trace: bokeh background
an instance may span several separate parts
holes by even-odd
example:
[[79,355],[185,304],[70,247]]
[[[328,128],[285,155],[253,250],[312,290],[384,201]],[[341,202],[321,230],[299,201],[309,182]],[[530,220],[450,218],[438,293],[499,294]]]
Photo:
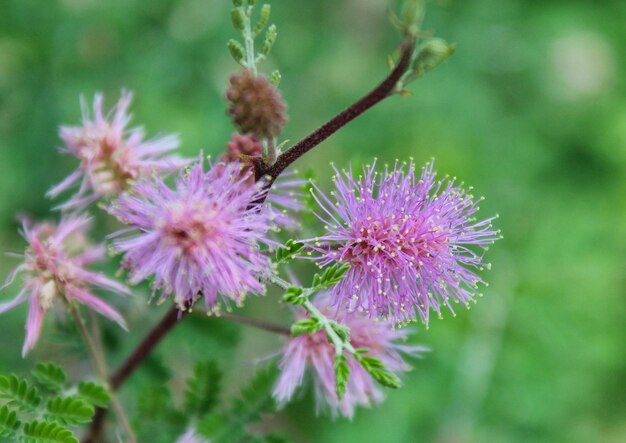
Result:
[[[317,415],[310,391],[263,425],[303,442],[626,442],[626,76],[626,3],[622,1],[522,0],[447,0],[430,2],[424,27],[459,45],[451,60],[411,86],[414,96],[390,98],[314,150],[302,162],[316,171],[322,188],[329,188],[330,159],[338,165],[358,164],[376,157],[385,162],[412,157],[421,164],[435,157],[437,169],[475,186],[476,194],[485,196],[483,215],[497,213],[504,236],[489,252],[494,267],[485,278],[491,282],[477,306],[433,323],[428,331],[419,326],[413,340],[433,350],[415,365],[402,390],[391,392],[382,407],[358,411],[353,422]],[[224,47],[232,36],[228,0],[31,0],[2,0],[0,18],[0,241],[2,251],[21,251],[24,245],[14,216],[20,212],[46,218],[53,203],[44,197],[45,191],[76,167],[73,159],[58,155],[58,124],[77,124],[80,118],[79,95],[103,91],[111,107],[123,87],[135,91],[134,120],[150,133],[179,132],[185,155],[220,153],[234,128],[225,115],[224,91],[227,77],[237,68]],[[289,104],[290,122],[283,137],[296,141],[364,93],[387,74],[386,58],[400,38],[387,19],[388,0],[273,0],[273,22],[278,25],[279,38],[265,72],[279,67],[284,77],[280,88]],[[194,319],[174,330],[122,394],[132,410],[140,409],[143,390],[155,379],[172,388],[174,402],[194,359],[215,357],[226,372],[227,394],[249,378],[258,360],[279,350],[280,338],[213,319]],[[29,359],[20,359],[25,308],[0,316],[0,371],[26,372],[38,359],[62,361],[76,376],[91,370],[79,348],[66,344],[64,322],[48,322],[45,339]],[[166,308],[145,305],[147,288],[139,288],[133,301],[121,303],[134,330],[126,336],[102,322],[114,366]],[[289,313],[269,298],[249,300],[245,314],[288,323]],[[5,276],[16,260],[0,257],[0,273]],[[96,231],[101,233],[115,225],[100,214]],[[0,295],[3,300],[15,294],[11,288]]]

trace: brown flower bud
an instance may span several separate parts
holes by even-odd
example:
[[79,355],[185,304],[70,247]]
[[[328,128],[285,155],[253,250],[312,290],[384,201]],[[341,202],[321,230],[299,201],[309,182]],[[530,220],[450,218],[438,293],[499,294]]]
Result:
[[241,133],[251,133],[258,137],[277,137],[281,132],[283,127],[287,121],[286,112],[286,106],[277,90],[265,76],[252,74],[248,69],[231,76],[229,89],[227,90],[226,97],[230,104],[228,112]]
[[249,134],[244,135],[234,132],[230,140],[227,144],[227,150],[223,157],[224,161],[241,161],[250,158],[261,157],[263,149],[261,142],[253,136]]

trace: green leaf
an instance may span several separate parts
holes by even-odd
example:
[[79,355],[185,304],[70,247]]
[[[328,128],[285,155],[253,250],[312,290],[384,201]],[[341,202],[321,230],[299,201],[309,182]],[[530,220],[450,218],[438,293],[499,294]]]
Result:
[[268,4],[264,4],[261,9],[259,19],[255,26],[253,30],[253,36],[257,37],[256,36],[265,28],[269,21],[271,10],[271,6]]
[[296,322],[291,326],[291,335],[294,337],[305,334],[312,334],[318,331],[322,328],[322,325],[317,318],[311,318],[307,319],[303,319]]
[[0,437],[8,437],[13,438],[16,434],[17,429],[19,429],[20,425],[20,421],[18,420],[16,412],[10,410],[7,405],[0,407]]
[[277,70],[273,70],[275,71],[272,71],[269,77],[270,81],[275,88],[277,88],[280,84],[282,77],[279,71]]
[[347,357],[343,353],[335,355],[334,369],[335,373],[336,390],[338,398],[342,399],[345,393],[345,392],[349,377],[350,369],[347,363]]
[[242,63],[245,56],[245,51],[242,45],[234,39],[230,39],[227,44],[228,49],[230,53],[234,60],[238,63]]
[[383,362],[379,359],[375,357],[366,355],[360,355],[357,359],[362,366],[372,377],[376,381],[383,386],[396,389],[401,386],[401,381],[395,374],[387,370]]
[[212,414],[199,424],[198,429],[202,434],[210,439],[211,443],[226,443],[255,441],[248,433],[246,428],[248,424],[259,421],[262,413],[272,413],[274,409],[274,403],[270,393],[275,377],[275,372],[272,368],[267,370],[262,369],[257,372],[247,386],[241,390],[241,397],[233,401],[232,406],[226,414]]
[[444,62],[454,53],[456,46],[448,43],[444,40],[440,38],[432,38],[424,44],[418,53],[413,64],[413,76],[419,77],[425,74]]
[[286,291],[282,298],[283,302],[294,305],[300,305],[306,302],[307,298],[304,294],[304,289],[300,287],[294,286],[290,286]]
[[57,397],[50,400],[47,405],[47,412],[50,417],[62,424],[72,425],[76,425],[89,422],[94,414],[94,407],[79,397],[75,396],[64,397]]
[[110,400],[110,394],[107,388],[100,384],[92,382],[81,382],[78,386],[78,394],[82,399],[91,404],[96,406],[105,407],[107,406]]
[[30,386],[27,381],[13,374],[8,377],[0,375],[0,399],[4,399],[7,400],[7,405],[25,411],[31,411],[37,408],[41,401],[41,398],[36,387]]
[[20,441],[24,443],[79,443],[79,441],[71,431],[55,422],[47,422],[35,420],[24,424],[22,431],[24,435],[20,437]]
[[296,241],[290,238],[285,244],[277,250],[275,255],[274,262],[278,264],[283,264],[288,262],[294,259],[297,254],[304,248],[304,244]]
[[237,7],[231,10],[231,19],[233,26],[237,31],[241,32],[243,31],[245,26],[244,23],[244,14],[241,8]]
[[384,369],[376,369],[369,372],[372,377],[380,384],[386,387],[396,389],[400,388],[402,384],[400,379],[394,374]]
[[333,330],[340,338],[344,343],[346,343],[350,341],[349,336],[349,328],[345,325],[343,325],[333,320],[331,322],[331,326]]
[[346,263],[339,265],[339,263],[334,263],[334,264],[325,268],[322,275],[315,274],[313,280],[313,287],[318,290],[328,288],[336,284],[342,280],[345,276],[346,272],[350,269],[350,265]]
[[271,25],[267,30],[265,35],[265,39],[263,44],[261,48],[261,53],[266,56],[270,53],[275,42],[277,38],[277,29],[275,25]]
[[193,374],[187,381],[187,388],[185,392],[185,411],[189,414],[194,414],[197,416],[202,416],[210,412],[216,405],[221,387],[222,373],[215,361],[209,361],[204,363],[197,363],[194,368]]
[[67,378],[65,370],[59,366],[53,363],[37,363],[35,367],[31,372],[34,379],[41,385],[47,389],[54,392],[60,392],[63,388]]

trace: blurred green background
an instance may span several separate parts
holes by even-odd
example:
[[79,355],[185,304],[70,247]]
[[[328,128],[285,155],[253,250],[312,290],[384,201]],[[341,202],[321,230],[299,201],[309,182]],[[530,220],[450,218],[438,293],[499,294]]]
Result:
[[[386,162],[413,157],[419,164],[435,157],[437,169],[475,186],[477,195],[484,195],[483,216],[499,213],[504,238],[489,252],[493,267],[482,300],[470,310],[419,329],[413,340],[433,348],[431,353],[416,362],[402,390],[390,393],[382,407],[359,410],[353,422],[317,415],[309,392],[263,425],[291,436],[296,442],[626,442],[626,80],[626,1],[447,0],[430,2],[424,27],[459,45],[451,60],[411,86],[414,96],[388,99],[309,154],[303,162],[317,170],[322,188],[329,188],[329,159],[339,165],[358,164],[375,156]],[[1,0],[0,10],[0,243],[3,251],[21,251],[24,243],[17,233],[16,213],[48,216],[52,204],[43,194],[75,167],[74,159],[58,155],[58,125],[80,122],[79,95],[103,91],[110,107],[123,87],[135,91],[134,123],[144,125],[149,134],[179,132],[185,155],[221,152],[233,129],[225,114],[223,97],[227,76],[237,68],[224,47],[233,33],[229,19],[230,0],[48,0]],[[387,73],[386,58],[399,40],[386,15],[390,2],[383,0],[273,0],[273,18],[280,35],[266,72],[279,66],[284,78],[280,88],[289,104],[290,122],[283,137],[296,141],[375,85]],[[131,408],[141,407],[141,393],[150,380],[165,380],[177,393],[193,359],[217,357],[225,370],[230,393],[249,378],[255,362],[279,349],[280,338],[220,321],[196,319],[178,327],[125,389],[124,398]],[[71,367],[75,376],[91,371],[80,351],[63,345],[63,326],[48,322],[44,340],[29,359],[20,360],[25,307],[1,316],[0,371],[27,371],[36,360],[53,359]],[[103,323],[113,365],[117,363],[165,308],[145,307],[145,287],[124,309],[134,328],[127,337]],[[286,309],[267,299],[250,299],[246,314],[289,322]],[[2,256],[0,270],[4,276],[17,261]],[[111,229],[112,221],[101,215],[98,230]],[[4,290],[2,300],[15,294]]]

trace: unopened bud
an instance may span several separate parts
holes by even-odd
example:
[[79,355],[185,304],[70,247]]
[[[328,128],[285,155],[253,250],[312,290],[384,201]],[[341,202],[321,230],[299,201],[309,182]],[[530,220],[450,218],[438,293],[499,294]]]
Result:
[[233,39],[232,39],[228,41],[227,46],[230,53],[233,58],[237,63],[241,63],[244,58],[245,54],[245,50],[244,49],[240,43]]
[[278,91],[266,77],[261,75],[256,76],[247,69],[230,77],[230,86],[226,94],[226,98],[230,102],[229,113],[241,133],[250,133],[259,138],[269,138],[278,136],[287,120],[286,113],[286,106]]
[[240,32],[244,30],[244,19],[243,12],[241,8],[233,8],[231,12],[231,19],[233,26],[236,30]]
[[456,46],[448,44],[446,41],[440,38],[433,38],[427,42],[420,50],[413,64],[413,70],[416,76],[421,76],[433,69],[445,61],[454,51]]

